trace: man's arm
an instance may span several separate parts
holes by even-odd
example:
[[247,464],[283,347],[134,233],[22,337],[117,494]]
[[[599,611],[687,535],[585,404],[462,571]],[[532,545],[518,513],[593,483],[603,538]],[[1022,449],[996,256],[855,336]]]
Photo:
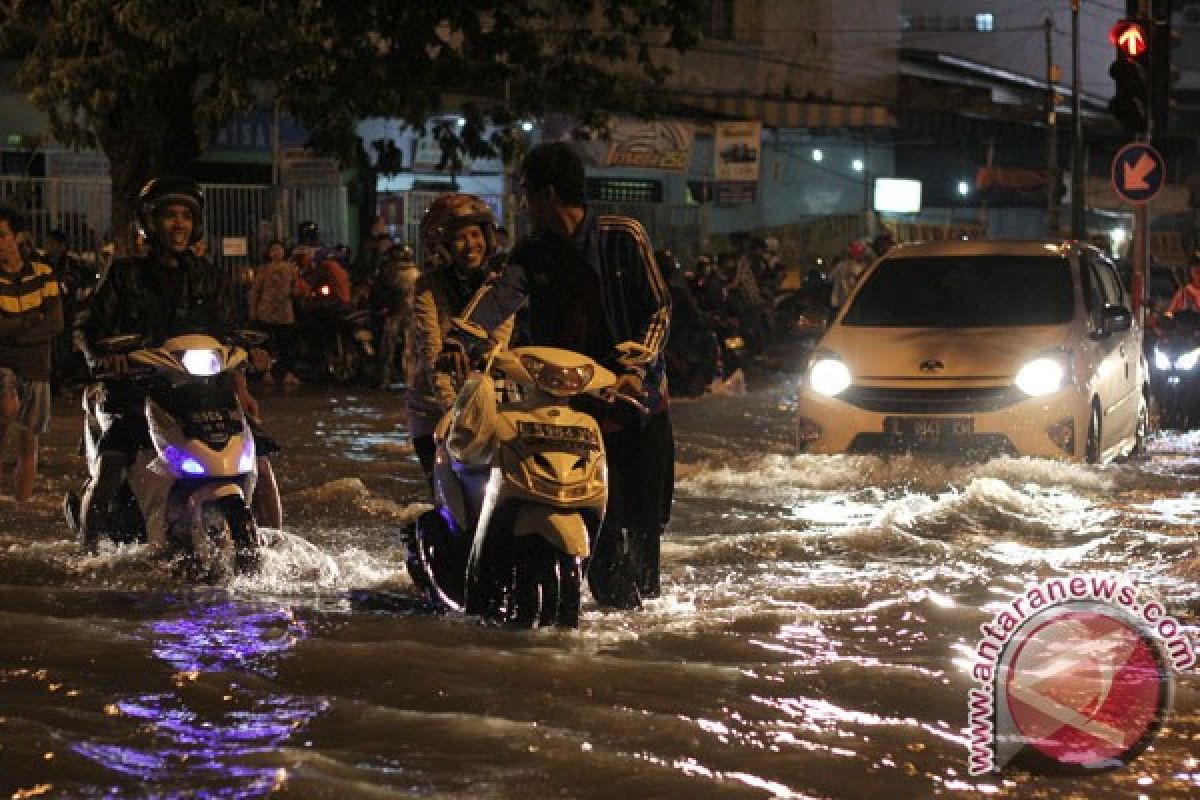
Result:
[[134,263],[116,262],[105,273],[92,296],[78,313],[75,326],[74,340],[77,348],[84,356],[88,364],[94,366],[100,363],[102,359],[95,349],[96,342],[114,333],[117,325],[119,304],[124,293],[125,272],[135,268]]
[[54,340],[64,329],[64,319],[61,299],[56,290],[54,294],[43,299],[41,308],[37,311],[31,312],[23,316],[30,317],[29,324],[24,333],[15,339],[16,344],[29,345],[39,345]]
[[621,264],[628,285],[623,300],[627,304],[628,322],[632,341],[637,347],[625,349],[619,358],[622,366],[644,369],[658,359],[665,347],[669,331],[671,308],[670,291],[654,259],[652,246],[644,229],[636,220],[623,217],[603,217],[602,222],[602,245],[606,264]]

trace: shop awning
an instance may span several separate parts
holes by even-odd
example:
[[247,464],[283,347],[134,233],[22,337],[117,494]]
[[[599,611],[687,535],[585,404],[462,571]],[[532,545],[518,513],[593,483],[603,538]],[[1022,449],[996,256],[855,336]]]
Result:
[[727,95],[678,92],[673,95],[680,106],[706,111],[723,118],[759,120],[766,128],[850,128],[897,127],[894,111],[884,106],[836,103],[827,101],[753,97],[745,95]]

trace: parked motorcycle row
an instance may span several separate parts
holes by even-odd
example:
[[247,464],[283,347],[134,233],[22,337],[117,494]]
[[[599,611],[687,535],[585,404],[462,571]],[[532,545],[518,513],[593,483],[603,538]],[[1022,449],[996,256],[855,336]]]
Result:
[[667,368],[672,395],[678,397],[698,396],[710,391],[722,391],[742,382],[744,369],[757,357],[763,356],[773,340],[815,340],[825,330],[832,312],[829,302],[831,286],[825,274],[813,268],[802,275],[786,273],[763,282],[762,296],[755,298],[732,284],[729,276],[703,259],[693,268],[679,269],[670,253],[658,253],[660,265],[666,261],[673,306],[671,331],[666,350]]

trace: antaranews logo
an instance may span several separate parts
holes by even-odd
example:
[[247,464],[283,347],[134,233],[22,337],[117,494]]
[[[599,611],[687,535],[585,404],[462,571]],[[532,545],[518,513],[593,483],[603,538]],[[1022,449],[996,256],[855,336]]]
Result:
[[1114,576],[1078,575],[1047,580],[1025,590],[980,627],[982,634],[971,667],[976,686],[969,691],[969,773],[976,776],[1013,767],[1042,773],[1075,774],[1114,769],[1131,762],[1152,742],[1170,710],[1174,689],[1174,672],[1193,668],[1197,655],[1185,631],[1158,601],[1140,598],[1134,586]]

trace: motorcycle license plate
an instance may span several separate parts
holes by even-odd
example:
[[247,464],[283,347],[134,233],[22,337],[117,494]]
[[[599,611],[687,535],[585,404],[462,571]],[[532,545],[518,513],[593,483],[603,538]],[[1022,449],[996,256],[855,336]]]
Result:
[[937,443],[970,436],[974,433],[973,418],[967,417],[884,417],[884,433],[893,439],[921,443]]
[[517,432],[521,438],[555,443],[558,446],[566,446],[575,449],[599,449],[599,444],[595,431],[591,428],[584,426],[559,425],[533,422],[522,420],[517,422]]

